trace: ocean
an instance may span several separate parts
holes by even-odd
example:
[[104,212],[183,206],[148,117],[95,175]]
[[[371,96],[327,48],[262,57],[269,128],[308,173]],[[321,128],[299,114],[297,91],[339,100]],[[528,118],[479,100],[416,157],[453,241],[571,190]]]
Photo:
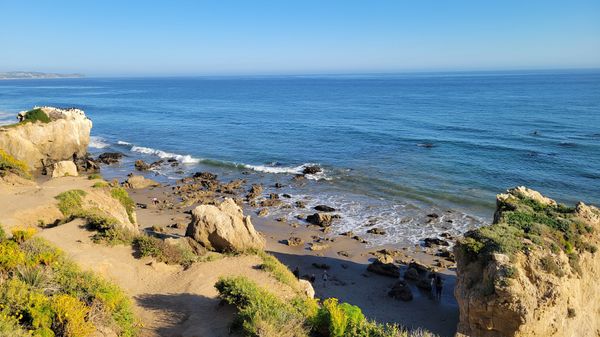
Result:
[[[44,105],[82,108],[93,121],[91,152],[119,151],[127,156],[121,165],[103,168],[106,178],[123,176],[133,170],[132,163],[139,158],[150,162],[163,158],[176,158],[182,164],[178,167],[164,166],[150,176],[167,183],[197,171],[212,171],[225,180],[241,178],[266,184],[267,192],[290,193],[290,201],[303,200],[309,206],[326,204],[337,208],[342,218],[334,225],[334,234],[350,230],[358,234],[366,233],[368,223],[376,223],[388,233],[368,239],[372,244],[415,243],[421,238],[447,232],[458,234],[491,221],[497,193],[518,185],[526,185],[562,202],[573,203],[579,200],[598,205],[600,201],[600,71],[524,71],[518,72],[436,73],[380,75],[146,78],[97,78],[0,81],[0,121],[13,122],[17,112]],[[296,181],[291,178],[310,164],[318,164],[325,170],[305,181]],[[292,219],[300,212],[296,209],[282,209],[274,213]],[[278,181],[284,188],[272,187]],[[439,217],[426,216],[435,212]]]

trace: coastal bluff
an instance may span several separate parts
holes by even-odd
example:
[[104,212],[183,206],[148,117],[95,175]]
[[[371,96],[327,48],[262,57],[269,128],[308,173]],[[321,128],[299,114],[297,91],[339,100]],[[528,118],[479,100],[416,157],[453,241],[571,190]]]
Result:
[[457,282],[454,293],[460,307],[460,319],[457,336],[483,337],[538,336],[543,337],[600,336],[600,295],[598,283],[600,276],[600,260],[597,255],[597,248],[600,244],[600,209],[580,202],[574,207],[568,207],[525,187],[519,187],[497,196],[497,208],[492,225],[468,232],[455,248],[457,263]]
[[0,127],[0,148],[13,157],[27,164],[30,169],[41,169],[56,162],[67,160],[73,160],[74,156],[81,157],[85,156],[90,139],[90,133],[92,126],[92,121],[86,117],[84,111],[72,108],[66,109],[51,107],[37,107],[31,110],[18,113],[18,123]]

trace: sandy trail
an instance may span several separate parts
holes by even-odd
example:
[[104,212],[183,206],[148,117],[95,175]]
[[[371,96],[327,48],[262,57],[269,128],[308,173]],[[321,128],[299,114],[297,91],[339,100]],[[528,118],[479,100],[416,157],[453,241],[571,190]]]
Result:
[[[261,262],[257,256],[226,257],[210,262],[197,263],[185,271],[181,266],[171,266],[154,261],[150,258],[139,259],[135,258],[133,249],[128,246],[117,246],[111,247],[93,243],[90,238],[93,233],[83,228],[81,219],[57,227],[40,230],[37,235],[46,239],[55,244],[84,269],[96,272],[113,281],[125,290],[134,301],[136,315],[142,325],[141,336],[214,337],[230,336],[229,329],[234,313],[233,309],[227,306],[219,306],[219,301],[214,285],[221,276],[245,275],[259,284],[284,297],[292,296],[291,289],[277,282],[266,273],[256,268]],[[93,182],[83,178],[69,177],[42,182],[38,185],[16,187],[0,185],[0,222],[4,224],[7,230],[16,225],[35,225],[39,218],[58,218],[55,196],[64,191],[72,189],[89,189]]]

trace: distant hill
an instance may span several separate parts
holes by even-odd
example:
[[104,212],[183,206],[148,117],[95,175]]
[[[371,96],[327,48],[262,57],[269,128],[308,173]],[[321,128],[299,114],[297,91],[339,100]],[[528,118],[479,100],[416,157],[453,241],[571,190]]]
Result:
[[52,73],[32,72],[16,71],[11,72],[0,72],[0,80],[5,79],[42,79],[65,78],[80,78],[85,76],[82,74],[66,74]]

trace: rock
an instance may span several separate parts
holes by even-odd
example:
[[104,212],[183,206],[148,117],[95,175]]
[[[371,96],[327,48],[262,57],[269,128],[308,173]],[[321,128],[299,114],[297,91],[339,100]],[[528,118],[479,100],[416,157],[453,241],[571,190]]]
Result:
[[291,197],[291,195],[286,193],[282,194],[282,197],[288,199],[292,198]]
[[147,209],[147,204],[143,203],[136,203],[136,207],[142,209]]
[[424,278],[417,280],[416,286],[421,289],[428,291],[431,291],[432,289],[431,279],[422,279]]
[[59,161],[53,165],[52,176],[52,178],[55,178],[67,176],[78,176],[78,173],[77,168],[74,162],[72,161]]
[[304,168],[302,173],[306,175],[306,174],[313,175],[311,174],[316,174],[322,171],[322,170],[319,166],[315,165],[311,165],[313,166],[307,166]]
[[87,154],[81,155],[74,154],[73,157],[73,162],[75,163],[78,172],[85,172],[90,173],[97,172],[101,169],[99,165],[90,155],[86,153]]
[[280,183],[278,182],[274,184],[274,187],[280,189],[278,188],[283,188],[283,185]]
[[195,179],[208,180],[217,180],[218,176],[217,175],[210,172],[197,172],[193,174],[193,178]]
[[426,215],[428,216],[426,217],[433,218],[439,218],[439,215],[435,213],[431,213]]
[[274,198],[269,198],[271,199],[266,199],[261,201],[260,204],[261,207],[272,207],[279,206],[283,203],[281,200]]
[[436,238],[427,238],[423,239],[423,244],[425,247],[444,246],[449,246],[449,243],[446,241],[442,239]]
[[385,263],[377,259],[368,266],[367,270],[371,272],[385,276],[387,276],[397,278],[400,276],[399,268],[394,264],[392,263]]
[[269,214],[269,210],[267,208],[263,208],[261,209],[257,212],[257,214],[258,216],[263,217],[267,216]]
[[115,152],[105,152],[107,153],[103,153],[98,157],[98,161],[104,164],[110,165],[111,164],[117,163],[122,159],[123,155],[123,154]]
[[333,219],[331,215],[327,214],[319,213],[315,213],[315,214],[307,216],[306,221],[312,224],[323,227],[330,226],[332,222]]
[[295,246],[299,246],[304,244],[304,241],[299,237],[290,237],[289,239],[285,240],[284,240],[286,245],[294,247]]
[[362,238],[357,235],[356,235],[351,238],[361,243],[365,243],[363,244],[369,243],[364,239]]
[[318,242],[313,242],[315,243],[311,243],[310,250],[313,251],[320,251],[326,249],[327,249],[330,247],[329,244]]
[[279,195],[276,193],[270,193],[269,195],[269,199],[273,200],[277,200],[279,199]]
[[353,232],[351,231],[346,231],[348,232],[344,232],[339,235],[350,237],[351,237],[355,236]]
[[[600,329],[600,294],[597,289],[600,276],[600,260],[596,251],[600,244],[600,210],[591,206],[586,210],[582,202],[573,208],[562,205],[536,191],[523,187],[517,187],[497,196],[494,220],[491,225],[465,233],[465,238],[458,241],[454,249],[457,276],[454,292],[459,307],[460,317],[456,336],[508,336],[513,337],[536,336],[560,337],[581,336],[597,336]],[[479,241],[481,233],[492,233],[497,240],[492,242]],[[521,237],[525,225],[535,229],[533,237],[525,233],[525,238]],[[562,245],[565,239],[579,242],[580,246]],[[520,216],[518,224],[509,220],[515,215]],[[507,248],[507,243],[516,246]],[[472,251],[477,246],[477,252]]]
[[305,208],[306,206],[306,204],[302,201],[296,201],[295,203],[295,207],[300,208]]
[[318,205],[313,208],[316,210],[322,212],[332,212],[336,211],[336,209],[332,207],[324,205]]
[[385,235],[386,233],[386,231],[382,229],[378,228],[374,228],[367,230],[367,233],[371,234],[380,235]]
[[137,175],[132,175],[128,177],[128,178],[123,184],[124,187],[134,189],[142,189],[150,187],[157,187],[161,185],[157,182],[153,180]]
[[139,170],[140,171],[145,171],[150,169],[151,167],[151,165],[147,163],[140,159],[138,161],[137,159],[134,165],[135,169]]
[[389,296],[396,299],[404,301],[411,301],[413,298],[412,292],[406,281],[402,280],[399,280],[394,284],[392,288],[388,293]]
[[338,251],[337,254],[338,255],[345,257],[351,257],[351,254],[348,252],[344,250],[340,251]]
[[430,268],[423,264],[416,261],[413,261],[409,263],[408,267],[410,268],[414,268],[420,274],[425,274],[429,272],[430,270]]
[[249,216],[244,217],[242,210],[231,198],[227,198],[219,206],[209,205],[201,205],[196,207],[192,212],[192,219],[186,231],[186,236],[191,237],[208,249],[212,249],[221,252],[242,252],[249,249],[265,249],[265,239],[254,229]]
[[314,298],[315,294],[315,291],[312,285],[308,280],[300,279],[299,281],[300,287],[303,291],[304,294],[309,298]]
[[0,148],[18,160],[24,161],[30,168],[41,169],[45,163],[50,163],[67,160],[73,160],[74,156],[78,158],[85,157],[90,139],[90,132],[93,124],[85,115],[84,111],[77,109],[62,109],[49,107],[40,108],[49,117],[50,122],[23,123],[9,128],[0,128]]
[[249,200],[254,199],[261,195],[263,191],[263,189],[262,185],[258,184],[253,184],[250,189],[249,192],[246,197]]
[[408,280],[415,280],[415,281],[420,279],[419,273],[416,268],[410,267],[408,268],[407,268],[404,274],[404,278]]

